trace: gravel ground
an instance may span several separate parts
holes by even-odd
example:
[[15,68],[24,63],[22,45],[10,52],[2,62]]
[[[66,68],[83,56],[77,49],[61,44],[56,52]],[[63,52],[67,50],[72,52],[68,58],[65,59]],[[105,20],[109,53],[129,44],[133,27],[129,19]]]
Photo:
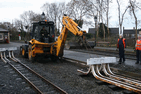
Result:
[[0,60],[0,94],[35,94],[35,92],[30,88],[28,84],[26,84],[24,79],[22,79],[20,75],[17,75],[19,74],[15,72],[10,66],[11,65],[6,64]]
[[135,74],[140,74],[141,76],[141,69],[133,67],[133,66],[126,65],[122,63],[123,64],[110,64],[110,66],[121,70],[123,71],[137,73]]
[[[20,62],[22,62],[34,70],[41,75],[55,84],[60,87],[64,90],[70,94],[123,94],[121,90],[117,90],[115,91],[109,88],[108,85],[100,85],[95,82],[97,81],[92,75],[84,76],[82,75],[77,72],[77,69],[85,69],[86,71],[86,68],[66,61],[59,61],[53,62],[49,59],[40,59],[36,62],[35,63],[31,63],[28,59],[23,58],[19,55],[19,51],[15,51],[15,57],[16,57],[22,61]],[[12,72],[7,70],[13,69],[9,67],[5,68],[4,66],[7,64],[4,64],[0,59],[0,69],[1,73],[0,78],[0,94],[34,94],[33,90],[28,86],[23,79],[21,79],[17,81],[14,79],[20,78],[20,76],[14,73],[9,73]],[[130,69],[124,67],[119,65],[112,65],[113,67],[117,67],[130,70]],[[137,70],[132,68],[131,71],[135,71]],[[13,74],[16,75],[18,76],[13,76]],[[28,90],[25,89],[28,88]],[[23,83],[25,84],[22,84]],[[10,87],[11,86],[13,87]]]

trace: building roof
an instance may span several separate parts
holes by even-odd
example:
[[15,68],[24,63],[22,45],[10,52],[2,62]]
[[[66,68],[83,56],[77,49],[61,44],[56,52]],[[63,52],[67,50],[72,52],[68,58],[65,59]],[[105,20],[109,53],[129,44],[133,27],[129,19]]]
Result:
[[1,28],[0,27],[0,32],[8,32],[8,30]]
[[88,33],[95,34],[95,28],[89,28]]
[[[123,34],[135,34],[135,30],[133,29],[124,29]],[[110,33],[113,34],[119,34],[119,28],[108,28],[110,29]],[[95,34],[95,28],[89,28],[88,33]],[[137,29],[137,34],[138,34],[140,30],[141,32],[141,29]]]
[[109,28],[111,34],[119,34],[119,28]]
[[[110,33],[113,34],[118,34],[119,30],[119,28],[108,28],[110,29]],[[95,28],[89,28],[88,33],[95,34]]]
[[[126,34],[135,34],[135,30],[133,29],[124,29],[123,33]],[[137,34],[138,34],[140,30],[141,32],[141,29],[137,29]]]

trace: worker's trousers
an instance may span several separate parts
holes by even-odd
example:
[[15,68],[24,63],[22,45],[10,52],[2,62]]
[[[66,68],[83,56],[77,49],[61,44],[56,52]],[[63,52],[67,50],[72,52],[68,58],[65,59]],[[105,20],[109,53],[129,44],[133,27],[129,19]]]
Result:
[[119,56],[120,58],[119,62],[122,62],[122,58],[124,63],[125,60],[124,51],[124,45],[119,45]]
[[136,50],[137,63],[139,63],[140,60],[141,62],[140,56],[141,58],[141,50]]

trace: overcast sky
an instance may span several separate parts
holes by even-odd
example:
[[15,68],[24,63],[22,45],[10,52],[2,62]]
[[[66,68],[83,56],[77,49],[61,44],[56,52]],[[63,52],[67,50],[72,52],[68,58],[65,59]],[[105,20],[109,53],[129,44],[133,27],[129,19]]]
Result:
[[31,10],[35,12],[36,13],[42,13],[41,6],[47,2],[49,3],[60,2],[64,2],[69,0],[0,0],[0,13],[1,11],[0,16],[0,21],[11,21],[12,19],[14,20],[16,18],[20,18],[20,13],[21,15],[24,11],[28,11]]
[[[6,21],[12,22],[12,20],[17,19],[19,19],[21,14],[25,11],[27,11],[31,10],[35,12],[36,13],[42,13],[41,6],[47,2],[50,3],[65,2],[66,2],[66,3],[70,1],[71,0],[0,0],[0,22],[8,22]],[[114,3],[110,4],[110,17],[111,15],[110,21],[109,23],[110,27],[117,27],[118,25],[118,16],[117,5],[116,0],[113,0],[113,2]],[[133,28],[134,26],[134,19],[131,19],[131,16],[130,18],[128,12],[125,17],[126,19],[124,21],[123,26],[126,28]],[[127,1],[129,0],[121,0],[123,1],[122,5],[123,9],[127,4]],[[140,21],[141,19],[141,11],[138,11],[138,16],[137,16]],[[90,26],[85,26],[82,28],[86,28],[84,29],[88,30],[88,28],[93,28]],[[141,28],[141,25],[139,25],[138,28]],[[140,1],[141,1],[141,0],[138,0]]]

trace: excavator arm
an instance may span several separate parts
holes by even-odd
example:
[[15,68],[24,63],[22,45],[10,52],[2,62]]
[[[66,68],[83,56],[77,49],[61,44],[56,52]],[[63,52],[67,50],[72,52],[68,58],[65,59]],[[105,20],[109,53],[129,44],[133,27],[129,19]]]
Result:
[[[82,36],[83,38],[83,35],[87,32],[85,31],[84,31],[79,27],[77,23],[75,23],[72,19],[67,16],[63,16],[62,21],[63,24],[61,32],[56,42],[55,43],[54,47],[52,47],[52,51],[54,51],[51,53],[55,52],[56,54],[56,56],[62,57],[63,56],[63,52],[65,44],[65,43],[67,36],[68,30],[74,34],[74,35],[78,36]],[[53,49],[54,48],[56,49]]]
[[75,35],[78,36],[76,35],[81,36],[83,36],[84,33],[86,33],[86,31],[82,31],[80,27],[79,27],[77,23],[75,23],[72,19],[67,16],[63,16],[63,17],[62,21],[64,26],[71,32]]

